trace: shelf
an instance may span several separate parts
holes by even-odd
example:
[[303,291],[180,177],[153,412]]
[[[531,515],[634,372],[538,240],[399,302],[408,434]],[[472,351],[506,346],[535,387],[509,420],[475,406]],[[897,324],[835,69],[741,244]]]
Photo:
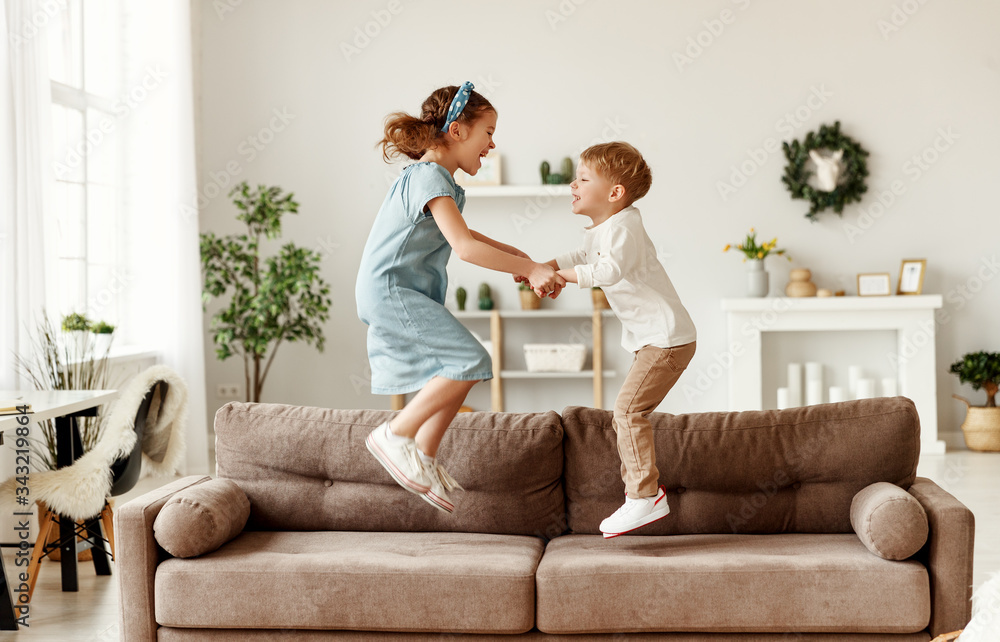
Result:
[[743,298],[722,299],[721,306],[723,310],[734,312],[771,311],[828,311],[832,312],[851,311],[890,310],[917,310],[936,309],[942,307],[942,295],[929,295],[850,296],[836,297],[804,297],[800,298],[782,297]]
[[[594,376],[594,370],[586,370],[575,372],[536,372],[524,370],[505,370],[501,371],[501,378],[518,379],[541,379],[572,378],[592,379]],[[616,372],[612,370],[603,370],[603,377],[612,377],[616,376]]]
[[[549,319],[558,318],[592,318],[594,310],[525,310],[511,309],[509,310],[491,310],[451,311],[457,319],[490,319],[493,312],[498,312],[500,317],[505,318],[545,318]],[[602,317],[608,317],[613,315],[612,310],[602,310]]]
[[468,186],[464,188],[467,198],[474,197],[521,197],[544,196],[554,197],[569,196],[571,192],[568,183],[558,185],[510,185],[488,186]]

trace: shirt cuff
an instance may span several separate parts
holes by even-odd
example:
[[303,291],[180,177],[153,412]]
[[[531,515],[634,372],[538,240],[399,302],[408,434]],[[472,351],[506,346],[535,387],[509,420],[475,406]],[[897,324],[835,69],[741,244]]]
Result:
[[566,269],[574,267],[571,252],[563,255],[558,256],[554,259],[557,264],[557,269]]
[[577,276],[578,284],[581,289],[593,287],[593,281],[592,266],[584,264],[585,265],[580,265],[574,266]]

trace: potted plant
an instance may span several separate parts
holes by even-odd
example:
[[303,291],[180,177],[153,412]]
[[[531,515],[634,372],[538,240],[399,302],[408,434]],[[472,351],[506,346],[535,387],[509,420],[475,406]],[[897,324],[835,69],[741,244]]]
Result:
[[[751,228],[750,232],[744,240],[734,248],[744,253],[743,261],[747,263],[748,285],[748,297],[763,297],[767,295],[769,288],[769,277],[763,266],[764,259],[770,254],[784,255],[786,251],[782,249],[776,249],[777,238],[758,245],[755,228]],[[722,251],[726,252],[733,248],[732,244],[727,244]],[[792,260],[789,255],[788,260]]]
[[212,233],[201,234],[200,250],[203,276],[203,304],[207,305],[212,299],[229,295],[228,304],[211,317],[211,325],[217,358],[221,361],[238,354],[243,359],[247,401],[260,401],[265,380],[278,349],[283,342],[301,341],[313,345],[322,352],[325,341],[322,324],[328,320],[331,302],[329,285],[319,276],[320,253],[288,243],[282,245],[277,255],[268,257],[261,256],[261,239],[275,239],[281,235],[281,218],[285,213],[298,213],[298,204],[291,193],[283,196],[281,188],[260,185],[253,191],[244,180],[229,193],[239,212],[235,218],[246,225],[246,233],[217,237]]
[[104,321],[98,321],[92,325],[91,331],[95,336],[95,353],[98,355],[107,355],[110,351],[112,341],[115,330],[115,326],[109,324]]
[[1000,353],[980,351],[966,354],[950,366],[950,372],[958,376],[961,383],[970,383],[974,390],[984,389],[988,398],[985,406],[974,406],[966,399],[958,395],[952,396],[966,404],[967,412],[966,418],[962,425],[963,432],[967,446],[972,450],[983,451],[1000,452],[1000,409],[996,404],[996,396],[1000,382]]
[[83,314],[73,312],[62,317],[61,328],[64,334],[65,343],[68,348],[74,352],[79,353],[85,352],[90,343],[90,339],[91,321]]
[[536,310],[541,308],[541,299],[536,295],[534,291],[528,283],[521,281],[518,285],[522,310]]

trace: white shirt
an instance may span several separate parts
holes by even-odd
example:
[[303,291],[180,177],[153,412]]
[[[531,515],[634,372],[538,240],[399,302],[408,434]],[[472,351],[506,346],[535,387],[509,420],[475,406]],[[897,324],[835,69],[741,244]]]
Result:
[[630,205],[598,225],[585,228],[583,246],[578,250],[555,258],[559,269],[575,268],[580,288],[602,287],[612,309],[622,324],[622,346],[632,353],[647,345],[668,349],[696,341],[696,329],[657,256],[655,248],[644,228],[639,210]]

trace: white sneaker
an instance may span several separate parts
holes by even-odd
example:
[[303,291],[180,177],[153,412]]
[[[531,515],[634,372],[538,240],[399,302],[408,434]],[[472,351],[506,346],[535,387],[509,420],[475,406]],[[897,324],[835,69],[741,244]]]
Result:
[[632,531],[665,517],[669,514],[669,508],[665,494],[665,487],[661,485],[656,496],[647,498],[633,499],[626,497],[625,502],[615,513],[601,522],[600,529],[606,539],[615,537]]
[[448,513],[453,512],[454,506],[447,494],[450,490],[464,490],[447,472],[442,466],[435,461],[433,464],[425,464],[425,470],[429,473],[430,481],[430,489],[420,497],[437,508]]
[[411,492],[422,495],[430,490],[430,477],[420,459],[415,440],[409,438],[404,441],[390,440],[387,434],[389,426],[387,421],[374,429],[366,439],[366,446],[379,462],[402,487]]

